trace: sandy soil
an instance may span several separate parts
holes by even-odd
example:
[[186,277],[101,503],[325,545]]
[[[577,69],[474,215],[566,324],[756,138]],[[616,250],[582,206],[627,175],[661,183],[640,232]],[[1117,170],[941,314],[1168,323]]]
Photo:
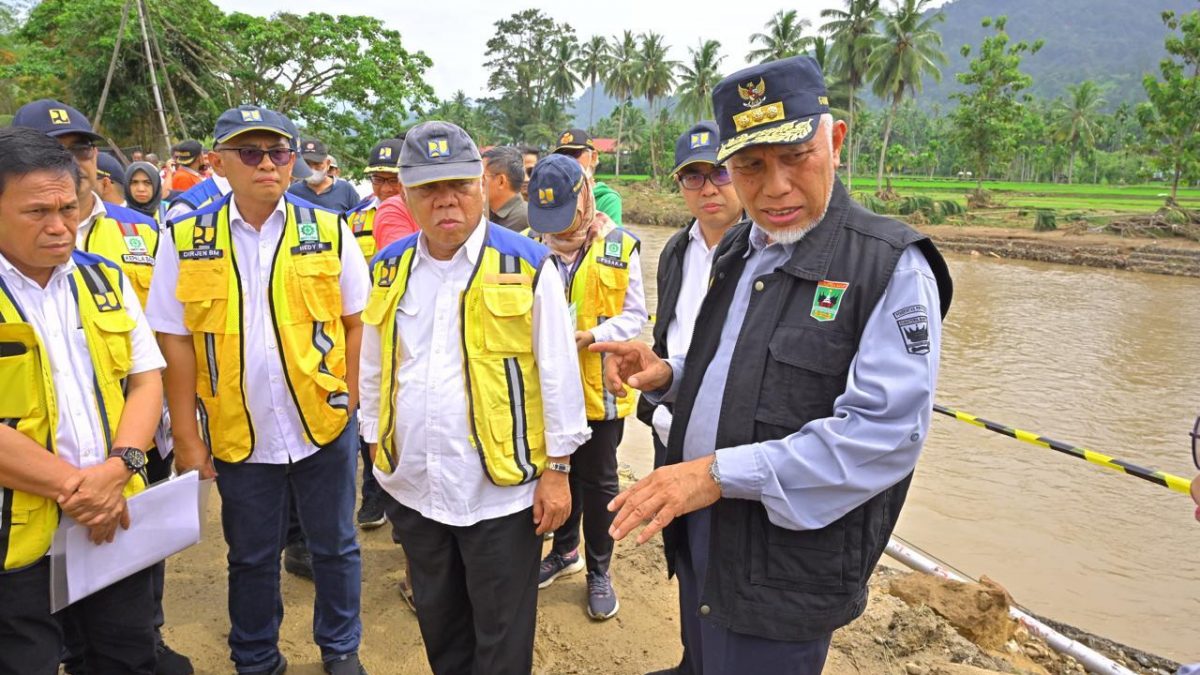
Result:
[[[851,626],[836,633],[826,672],[831,674],[969,675],[990,672],[1071,675],[1084,672],[1075,662],[1054,657],[1044,644],[1005,620],[990,590],[975,586],[950,587],[931,579],[881,566],[872,582],[873,595],[867,613]],[[588,619],[584,610],[586,588],[583,575],[568,577],[541,592],[535,653],[535,673],[639,674],[675,665],[681,654],[675,584],[667,580],[659,539],[640,547],[620,543],[612,567],[622,606],[618,617],[599,624]],[[203,542],[169,561],[166,594],[167,640],[175,649],[191,657],[199,674],[233,672],[226,645],[228,626],[226,599],[225,548],[219,525],[219,500],[213,492]],[[363,604],[364,638],[361,654],[365,666],[375,675],[402,675],[428,672],[416,618],[398,596],[397,585],[403,574],[401,550],[393,544],[387,526],[360,535],[364,558]],[[279,645],[291,664],[289,673],[315,675],[321,673],[319,652],[311,640],[312,583],[284,573],[282,584],[286,612]],[[893,595],[887,592],[895,580],[905,585]],[[912,606],[896,596],[922,599]],[[975,643],[959,634],[971,635]]]

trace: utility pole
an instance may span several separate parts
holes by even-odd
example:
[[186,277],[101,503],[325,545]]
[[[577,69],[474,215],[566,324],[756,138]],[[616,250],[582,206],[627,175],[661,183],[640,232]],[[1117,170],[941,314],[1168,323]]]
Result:
[[96,113],[93,119],[94,127],[99,131],[104,112],[107,98],[114,73],[118,55],[121,47],[132,0],[126,0],[122,12],[121,19],[105,82]]

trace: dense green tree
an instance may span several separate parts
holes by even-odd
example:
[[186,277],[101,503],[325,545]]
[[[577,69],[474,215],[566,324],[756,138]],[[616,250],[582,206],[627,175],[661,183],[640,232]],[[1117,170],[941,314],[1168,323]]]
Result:
[[[826,73],[835,75],[848,89],[846,121],[850,138],[856,133],[855,120],[856,91],[862,87],[870,65],[869,60],[877,39],[877,28],[883,17],[878,0],[845,0],[845,10],[833,8],[821,11],[821,17],[827,20],[820,29],[829,37],[832,44],[829,56],[830,63]],[[847,145],[848,172],[847,177],[847,187],[851,190],[856,156],[854,142]]]
[[526,130],[544,128],[562,117],[562,107],[549,84],[554,72],[554,46],[557,41],[567,38],[574,39],[574,31],[569,25],[557,23],[539,9],[527,9],[495,22],[495,33],[487,42],[486,60],[484,67],[489,70],[488,87],[491,91],[501,132],[508,141],[534,141],[526,135]]
[[[652,31],[641,35],[638,56],[638,75],[636,89],[648,102],[651,120],[656,118],[656,104],[673,91],[676,80],[675,74],[678,62],[668,58],[666,45],[662,35]],[[657,125],[651,125],[651,157],[652,175],[657,177],[659,173],[657,145],[655,141],[655,133],[658,129]]]
[[941,36],[933,27],[945,18],[940,12],[925,15],[925,9],[932,0],[898,0],[894,10],[886,15],[880,36],[871,52],[867,76],[872,82],[873,93],[890,105],[884,128],[877,175],[877,190],[882,190],[887,147],[896,110],[906,94],[915,96],[921,89],[925,77],[941,80],[940,66],[947,61],[941,49]]
[[1086,155],[1094,148],[1098,131],[1097,119],[1101,110],[1106,104],[1101,87],[1091,80],[1086,80],[1076,85],[1067,85],[1067,99],[1057,99],[1053,106],[1053,114],[1057,123],[1059,135],[1068,145],[1070,149],[1067,178],[1067,184],[1074,183],[1074,171],[1076,159],[1081,149]]
[[637,40],[632,31],[626,30],[623,35],[612,39],[610,68],[603,77],[602,84],[607,94],[618,100],[617,152],[615,162],[615,174],[620,177],[624,123],[624,118],[629,102],[638,90],[640,78],[640,60]]
[[675,109],[676,113],[689,123],[704,119],[709,120],[713,119],[712,90],[721,78],[719,71],[720,63],[726,58],[720,53],[720,43],[715,40],[706,40],[696,49],[689,47],[689,61],[679,66],[679,75],[678,102]]
[[588,128],[590,133],[594,125],[595,98],[598,92],[596,88],[597,82],[603,72],[609,68],[610,60],[610,47],[608,41],[602,36],[593,36],[586,42],[581,45],[575,68],[581,79],[587,80],[589,84],[589,109]]
[[551,73],[547,83],[551,94],[565,109],[582,82],[576,71],[576,62],[578,55],[578,45],[573,35],[564,35],[555,41],[551,53],[550,61]]
[[457,90],[450,99],[442,101],[422,115],[422,121],[435,120],[451,122],[466,130],[475,142],[481,146],[495,144],[500,141],[501,135],[496,128],[495,122],[489,114],[494,108],[488,101],[473,101],[461,90]]
[[[1042,47],[1040,42],[1030,43],[1023,41],[1012,43],[1005,29],[1008,18],[1001,16],[994,19],[986,18],[981,22],[985,28],[992,27],[995,33],[985,37],[968,65],[968,71],[957,75],[958,82],[970,88],[952,96],[959,104],[954,113],[955,139],[966,155],[977,182],[977,192],[983,193],[982,183],[990,167],[1005,167],[1015,154],[1021,116],[1022,92],[1030,86],[1032,79],[1020,70],[1022,55],[1035,53]],[[964,45],[961,50],[964,57],[973,56],[971,45]]]
[[797,11],[792,9],[778,11],[764,26],[766,32],[751,34],[750,43],[761,45],[750,51],[745,58],[749,62],[763,63],[804,53],[812,39],[803,32],[811,27],[811,23],[808,19],[798,18]]
[[1172,12],[1163,12],[1163,21],[1170,31],[1164,43],[1169,56],[1160,62],[1160,78],[1148,73],[1142,81],[1149,100],[1138,107],[1138,118],[1146,130],[1148,144],[1145,149],[1153,158],[1156,166],[1171,176],[1171,189],[1167,204],[1176,203],[1178,187],[1181,180],[1189,180],[1200,175],[1200,9],[1180,16]]

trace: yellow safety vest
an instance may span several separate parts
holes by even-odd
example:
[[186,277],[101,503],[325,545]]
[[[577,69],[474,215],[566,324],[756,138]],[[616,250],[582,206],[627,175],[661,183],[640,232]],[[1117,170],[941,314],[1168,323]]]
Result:
[[[461,300],[461,340],[466,370],[464,380],[467,393],[470,444],[479,452],[489,480],[499,486],[521,485],[537,479],[545,469],[547,459],[539,372],[532,346],[532,312],[535,276],[548,251],[542,245],[489,222],[482,250]],[[372,268],[373,288],[362,321],[379,328],[381,339],[380,361],[381,373],[379,446],[374,465],[387,474],[399,464],[394,439],[396,416],[396,374],[399,362],[401,336],[397,336],[395,314],[406,289],[417,246],[417,235],[412,235],[387,246],[376,259]]]
[[[96,255],[76,251],[73,256],[76,266],[69,280],[77,304],[81,326],[92,361],[94,376],[91,384],[97,396],[97,417],[100,421],[107,451],[111,449],[113,436],[124,408],[124,381],[132,366],[131,332],[136,324],[122,305],[121,272],[115,264]],[[57,399],[50,363],[40,338],[4,282],[0,279],[0,420],[56,455],[55,431],[58,424]],[[0,561],[6,571],[20,568],[38,561],[48,550],[59,519],[59,509],[54,500],[4,487],[0,496]],[[133,476],[125,486],[124,495],[129,496],[145,488],[147,481],[144,471]]]
[[128,278],[143,307],[146,303],[157,250],[159,233],[153,219],[127,208],[103,202],[106,214],[98,217],[89,230],[81,247],[83,251],[98,254],[118,264]]
[[373,226],[378,206],[370,206],[374,198],[370,196],[353,209],[347,212],[346,216],[348,224],[369,266],[376,253],[376,245],[373,234]]
[[[288,388],[306,434],[313,445],[324,446],[338,437],[348,421],[349,394],[346,379],[346,347],[340,290],[342,233],[338,214],[297,204],[285,195],[286,213],[285,231],[272,257],[269,285],[270,315]],[[240,463],[252,455],[256,435],[246,402],[245,387],[265,384],[244,382],[244,359],[271,357],[264,353],[246,353],[243,294],[230,229],[230,199],[229,195],[173,224],[173,236],[179,255],[179,273],[175,294],[184,307],[184,323],[193,338],[196,361],[198,409],[203,437],[217,460]]]
[[[622,227],[614,227],[602,237],[598,237],[583,255],[567,289],[568,301],[574,309],[577,331],[589,331],[622,312],[629,283],[629,266],[632,253],[640,248],[639,240]],[[636,408],[638,393],[634,390],[622,400],[607,392],[603,380],[603,355],[583,349],[579,355],[587,419],[593,421],[621,419],[632,413]],[[525,229],[525,235],[540,241],[542,236],[530,229]]]

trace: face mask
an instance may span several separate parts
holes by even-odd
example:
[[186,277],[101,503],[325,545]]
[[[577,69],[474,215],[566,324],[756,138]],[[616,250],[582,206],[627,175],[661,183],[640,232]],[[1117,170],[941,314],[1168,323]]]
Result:
[[312,175],[305,179],[309,185],[320,185],[326,179],[327,173],[325,170],[318,171],[313,169]]

